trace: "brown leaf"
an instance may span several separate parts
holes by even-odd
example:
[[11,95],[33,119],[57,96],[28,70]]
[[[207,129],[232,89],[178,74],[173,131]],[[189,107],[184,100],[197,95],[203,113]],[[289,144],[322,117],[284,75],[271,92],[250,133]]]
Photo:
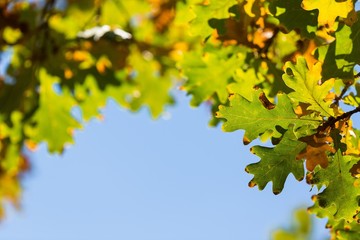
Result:
[[156,29],[158,32],[163,33],[168,29],[173,20],[175,16],[175,9],[177,1],[173,0],[148,0],[152,6],[153,13],[153,17]]
[[345,24],[349,26],[351,26],[358,20],[357,18],[357,14],[354,8],[353,10],[349,12],[346,19],[344,19]]
[[306,159],[306,166],[307,170],[312,171],[313,171],[316,166],[319,165],[323,168],[326,168],[328,165],[328,161],[327,152],[335,153],[335,149],[329,144],[333,141],[331,137],[327,136],[323,136],[319,134],[316,134],[309,136],[298,139],[307,144],[307,146],[302,152],[301,151],[297,157],[297,159]]

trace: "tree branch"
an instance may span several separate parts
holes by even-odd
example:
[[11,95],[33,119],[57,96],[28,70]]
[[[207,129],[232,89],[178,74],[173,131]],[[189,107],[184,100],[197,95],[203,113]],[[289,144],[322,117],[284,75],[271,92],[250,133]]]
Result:
[[[355,82],[351,81],[347,81],[349,82],[346,82],[345,86],[342,90],[339,96],[336,96],[335,101],[336,102],[332,103],[338,106],[339,105],[339,101],[343,98],[345,94],[352,85]],[[354,78],[359,78],[360,76],[360,72],[355,75],[354,74]]]
[[318,127],[317,131],[320,132],[324,131],[325,129],[329,127],[333,128],[336,122],[346,119],[350,118],[354,113],[360,112],[360,106],[359,106],[354,109],[348,112],[344,113],[341,115],[335,118],[333,117],[329,117],[329,119],[323,124]]

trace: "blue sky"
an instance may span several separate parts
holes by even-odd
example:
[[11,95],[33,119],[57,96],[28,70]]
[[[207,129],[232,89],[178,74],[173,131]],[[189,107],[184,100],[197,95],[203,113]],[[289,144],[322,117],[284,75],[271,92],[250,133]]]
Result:
[[[170,119],[151,120],[146,110],[134,114],[121,109],[111,102],[104,111],[105,121],[92,120],[84,129],[75,134],[76,144],[68,148],[62,156],[49,156],[44,145],[32,155],[33,169],[24,182],[24,190],[22,208],[18,211],[9,206],[5,220],[0,225],[0,239],[7,240],[116,240],[120,239],[125,240],[260,240],[270,239],[271,231],[279,227],[289,227],[293,210],[297,208],[312,205],[310,198],[313,193],[305,182],[299,183],[290,175],[283,192],[276,196],[271,193],[271,183],[262,191],[246,186],[252,176],[244,172],[245,165],[260,160],[249,152],[249,146],[242,146],[242,132],[225,133],[219,128],[207,128],[209,117],[208,110],[203,107],[195,109],[189,107],[189,99],[182,93],[176,93],[179,104],[167,110],[171,115]],[[326,239],[325,221],[316,220],[316,239]]]
[[[171,119],[152,121],[146,110],[134,114],[121,109],[111,101],[103,112],[105,121],[92,120],[84,129],[75,134],[76,144],[68,148],[62,156],[49,156],[44,146],[30,156],[35,167],[24,183],[24,191],[21,211],[17,211],[9,207],[7,218],[0,225],[0,239],[9,240],[96,240],[100,239],[111,240],[119,239],[128,240],[236,240],[243,239],[256,240],[269,239],[271,231],[281,226],[289,226],[292,212],[297,207],[312,205],[310,198],[313,193],[305,182],[298,183],[290,175],[282,193],[276,196],[271,193],[271,184],[263,191],[246,186],[252,176],[244,172],[245,165],[259,160],[249,152],[249,146],[242,146],[242,132],[225,133],[219,128],[208,128],[209,113],[205,107],[194,109],[189,106],[189,99],[183,93],[177,92],[178,105],[168,109]],[[317,239],[325,239],[322,220],[318,225]]]

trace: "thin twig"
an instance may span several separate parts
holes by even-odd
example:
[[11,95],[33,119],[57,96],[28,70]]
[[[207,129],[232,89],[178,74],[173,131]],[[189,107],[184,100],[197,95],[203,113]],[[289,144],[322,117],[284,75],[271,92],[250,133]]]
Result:
[[[348,81],[350,82],[346,82],[346,84],[344,88],[342,90],[339,96],[336,96],[334,104],[337,105],[339,105],[339,101],[343,98],[345,94],[353,83],[352,81]],[[360,76],[360,72],[355,75],[354,74],[354,78],[359,78]]]
[[340,95],[335,97],[335,102],[333,104],[337,105],[338,107],[339,103],[339,102],[344,96],[352,84],[352,82],[347,82],[345,86],[342,90],[340,94]]
[[329,117],[329,119],[323,124],[319,126],[317,130],[319,132],[323,131],[329,127],[333,127],[334,126],[336,122],[346,119],[350,118],[354,113],[360,112],[360,106],[348,112],[346,112],[339,116],[335,118],[333,117]]

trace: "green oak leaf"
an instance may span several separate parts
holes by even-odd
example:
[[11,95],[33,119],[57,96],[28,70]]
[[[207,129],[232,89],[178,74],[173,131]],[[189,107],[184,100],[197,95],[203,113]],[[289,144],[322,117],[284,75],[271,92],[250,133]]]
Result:
[[295,53],[298,49],[297,45],[299,45],[299,41],[301,41],[301,37],[300,36],[296,31],[292,31],[288,33],[284,33],[280,31],[273,40],[273,42],[270,48],[270,49],[272,53],[271,60],[268,64],[272,62],[276,65],[276,68],[280,70],[283,67],[284,63],[284,59],[287,59]]
[[299,29],[302,35],[309,38],[314,37],[316,29],[317,23],[317,15],[316,11],[308,11],[304,10],[301,6],[302,0],[295,0],[291,1],[285,0],[271,0],[269,5],[269,9],[272,14],[279,20],[281,24],[285,26],[288,31],[291,31],[295,29]]
[[75,106],[75,102],[71,95],[64,91],[61,95],[55,92],[54,85],[60,82],[59,78],[48,74],[45,69],[40,69],[39,74],[40,86],[39,91],[40,93],[39,106],[35,113],[26,127],[25,130],[26,135],[37,143],[44,141],[47,141],[49,152],[62,152],[65,144],[68,143],[73,143],[72,133],[75,128],[80,128],[80,124],[75,120],[71,114],[71,110]]
[[144,52],[140,53],[138,49],[132,47],[131,52],[128,58],[128,62],[132,70],[130,78],[130,82],[135,86],[133,93],[128,96],[130,104],[130,108],[133,110],[138,110],[144,105],[148,106],[153,117],[157,119],[163,111],[165,105],[173,103],[173,98],[169,94],[170,89],[172,86],[171,78],[168,74],[168,72],[162,73],[160,64],[159,63],[150,52]]
[[214,30],[209,26],[208,21],[213,18],[218,19],[225,19],[230,17],[229,8],[239,3],[235,0],[231,0],[211,1],[207,4],[203,4],[202,1],[198,1],[194,0],[195,4],[190,5],[190,11],[194,16],[190,23],[190,31],[193,36],[199,35],[203,38],[207,38]]
[[249,182],[249,186],[253,186],[258,185],[259,189],[261,190],[265,188],[268,182],[272,181],[273,193],[278,195],[282,190],[288,175],[292,173],[297,180],[301,181],[304,177],[304,170],[303,161],[296,159],[297,155],[306,147],[305,143],[298,141],[294,134],[293,129],[289,128],[286,132],[278,145],[272,148],[260,146],[255,146],[251,149],[253,153],[261,158],[259,162],[251,164],[246,167],[247,172],[254,175],[254,178]]
[[205,54],[195,52],[187,53],[181,66],[186,77],[188,78],[183,87],[189,94],[194,95],[191,101],[191,105],[198,106],[204,101],[208,100],[216,93],[221,103],[226,103],[228,96],[227,86],[234,74],[236,69],[238,68],[241,63],[236,53],[236,49],[232,47],[223,48],[223,49],[205,53]]
[[309,69],[306,62],[305,58],[299,56],[295,65],[291,62],[286,62],[285,67],[285,72],[287,72],[283,74],[283,79],[286,85],[295,91],[288,94],[290,98],[294,101],[299,102],[310,104],[307,109],[319,112],[323,116],[329,117],[334,115],[333,110],[330,106],[330,103],[325,100],[329,92],[334,84],[334,80],[329,80],[319,85],[319,81],[321,80],[321,64],[322,63],[318,62]]
[[[336,40],[329,45],[326,45],[320,46],[317,48],[315,52],[315,56],[319,61],[323,62],[323,66],[322,75],[324,79],[336,78],[345,79],[353,79],[353,66],[346,64],[343,66],[337,66],[335,48]],[[341,62],[345,60],[341,58]]]
[[[336,40],[329,45],[320,46],[316,53],[319,60],[323,62],[323,75],[325,79],[333,78],[350,79],[354,79],[354,67],[356,64],[360,64],[360,21],[356,21],[351,27],[343,23],[339,23],[338,29],[335,33]],[[360,18],[360,12],[357,13],[358,18]]]
[[227,87],[229,92],[231,93],[235,93],[239,94],[245,98],[249,101],[253,101],[253,95],[252,91],[248,91],[254,88],[254,86],[260,83],[265,79],[263,75],[258,72],[253,68],[251,68],[246,71],[245,71],[240,68],[237,68],[233,76],[236,82],[232,83],[230,83]]
[[253,101],[249,101],[240,95],[236,94],[230,96],[230,106],[220,106],[216,117],[226,119],[226,121],[223,125],[223,131],[230,132],[241,129],[245,130],[245,136],[250,142],[265,132],[270,131],[274,134],[277,133],[276,126],[279,126],[284,129],[288,129],[289,125],[293,124],[295,129],[305,125],[309,125],[309,128],[317,128],[321,121],[318,117],[299,118],[295,113],[289,98],[284,94],[278,94],[278,102],[275,107],[276,108],[270,110],[264,107],[260,100],[259,101],[260,90],[251,90],[253,94]]
[[327,222],[326,227],[330,229],[331,239],[342,240],[357,240],[359,239],[360,225],[357,221],[348,222],[343,219],[339,220],[335,220],[332,218]]
[[75,97],[78,102],[78,104],[82,111],[82,118],[86,121],[90,120],[93,116],[99,116],[99,108],[105,107],[107,98],[106,94],[100,90],[97,84],[96,80],[93,75],[88,75],[85,79],[84,84],[76,84],[74,88],[74,92]]
[[314,197],[315,204],[310,209],[311,212],[315,213],[320,217],[328,217],[331,219],[339,220],[343,219],[349,222],[354,221],[353,216],[360,210],[359,205],[358,198],[360,195],[360,189],[358,180],[351,175],[350,170],[351,168],[359,159],[353,156],[343,156],[340,149],[330,158],[332,159],[329,165],[326,169],[317,169],[317,170],[308,182],[316,185],[320,188],[325,185],[326,189]]

